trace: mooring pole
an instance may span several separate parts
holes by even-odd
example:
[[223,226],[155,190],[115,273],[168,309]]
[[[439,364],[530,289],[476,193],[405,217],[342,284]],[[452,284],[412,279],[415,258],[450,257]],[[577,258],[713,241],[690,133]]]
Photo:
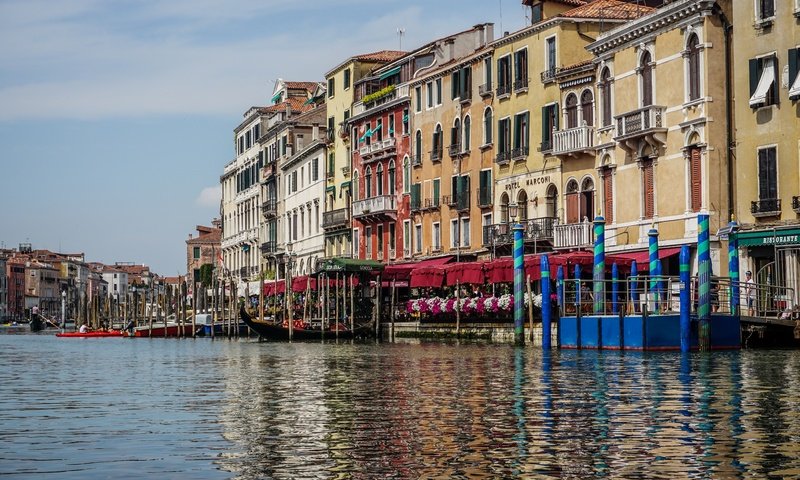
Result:
[[523,226],[516,222],[513,226],[513,254],[514,276],[514,308],[515,344],[519,346],[524,344],[524,281],[523,277],[524,273]]
[[[564,269],[562,265],[559,265],[557,270],[556,281],[556,288],[557,306],[559,310],[559,317],[563,311],[564,303]],[[543,302],[544,300],[544,292],[543,294]]]
[[650,294],[653,294],[654,306],[653,310],[658,311],[658,304],[659,300],[658,295],[657,272],[658,268],[658,230],[653,227],[649,230],[648,234],[649,246],[648,244],[649,262],[649,274],[651,278],[646,290],[647,291],[646,302],[649,308]]
[[732,216],[729,226],[728,243],[728,257],[730,288],[730,311],[733,316],[739,315],[740,305],[739,270],[738,241],[737,235],[738,229],[738,224]]
[[638,311],[639,300],[638,283],[638,268],[637,263],[634,259],[631,264],[631,268],[628,285],[629,290],[628,293],[630,299],[633,304],[630,312],[635,313]]
[[711,266],[710,257],[709,216],[707,213],[702,213],[697,216],[698,226],[698,254],[699,276],[699,291],[698,314],[699,328],[698,332],[699,336],[699,346],[701,351],[710,350],[710,294],[709,296]]
[[616,315],[619,313],[619,273],[617,264],[613,262],[612,267],[612,300],[612,313]]
[[604,239],[605,227],[605,219],[601,215],[597,215],[594,220],[594,230],[595,240],[594,244],[593,287],[594,297],[593,308],[593,312],[598,315],[603,314],[605,306],[605,243]]
[[[551,349],[551,332],[552,328],[551,321],[550,275],[549,259],[547,254],[541,254],[540,261],[541,293],[542,295],[541,305],[542,317],[542,348],[545,352]],[[561,287],[563,291],[563,269],[560,265],[558,271],[561,276]]]
[[682,352],[688,352],[690,348],[690,307],[691,303],[690,294],[690,249],[688,245],[682,245],[680,253],[680,325],[680,347]]

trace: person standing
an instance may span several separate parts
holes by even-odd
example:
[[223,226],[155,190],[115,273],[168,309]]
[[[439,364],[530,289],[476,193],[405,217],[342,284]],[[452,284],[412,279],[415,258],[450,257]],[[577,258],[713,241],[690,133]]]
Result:
[[748,270],[745,273],[746,278],[745,281],[745,298],[747,299],[748,313],[749,316],[754,316],[755,311],[756,289],[755,283],[752,278],[752,272]]

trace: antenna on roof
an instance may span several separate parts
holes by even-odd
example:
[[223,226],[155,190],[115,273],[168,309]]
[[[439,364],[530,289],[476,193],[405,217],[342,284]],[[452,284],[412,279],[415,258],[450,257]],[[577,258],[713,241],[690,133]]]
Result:
[[499,10],[499,16],[500,32],[503,32],[502,13],[502,0],[498,0]]
[[403,28],[397,28],[397,33],[399,41],[399,48],[398,50],[402,51],[402,38],[405,34],[406,30]]

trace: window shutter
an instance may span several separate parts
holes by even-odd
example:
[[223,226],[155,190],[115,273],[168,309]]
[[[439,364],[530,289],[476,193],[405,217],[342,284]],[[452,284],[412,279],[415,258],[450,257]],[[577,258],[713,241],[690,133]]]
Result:
[[788,54],[789,76],[788,84],[791,89],[792,84],[793,85],[798,73],[798,60],[800,57],[800,48],[789,49]]
[[612,174],[610,169],[606,169],[603,176],[604,209],[605,220],[607,224],[613,224],[613,189]]
[[750,90],[750,96],[752,97],[757,87],[759,80],[759,70],[760,59],[749,59],[749,68]]
[[490,87],[492,83],[492,68],[493,62],[492,64],[491,59],[487,59],[486,63],[485,61],[485,66],[486,70],[485,75],[486,82]]
[[416,183],[411,186],[411,209],[420,209],[420,200],[421,184]]
[[695,147],[690,149],[690,160],[691,194],[691,207],[692,211],[696,212],[700,211],[702,202],[701,167],[701,150]]
[[558,131],[559,127],[559,107],[557,103],[551,105],[552,127],[549,132],[549,138],[551,138],[553,129],[554,130]]
[[440,179],[434,179],[433,182],[433,201],[435,206],[439,206],[440,190]]
[[549,110],[549,106],[542,106],[542,129],[541,144],[543,149],[547,149],[549,145],[549,136],[548,132],[550,131],[549,121],[550,119]]
[[578,200],[579,195],[576,191],[576,193],[571,193],[566,195],[567,223],[577,223],[579,215],[579,205]]
[[451,76],[451,99],[456,99],[459,95],[459,90],[458,90],[460,82],[460,75],[459,71],[454,71]]
[[514,139],[513,144],[514,148],[520,148],[521,130],[521,116],[517,114],[514,118]]
[[653,173],[653,168],[652,161],[647,160],[643,168],[644,211],[645,218],[652,218],[654,214],[654,196]]
[[456,145],[459,143],[458,140],[458,127],[451,127],[451,145]]

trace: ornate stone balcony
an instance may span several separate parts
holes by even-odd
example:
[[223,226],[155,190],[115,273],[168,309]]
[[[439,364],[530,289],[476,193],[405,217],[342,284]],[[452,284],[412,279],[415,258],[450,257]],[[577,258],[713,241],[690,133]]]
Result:
[[350,208],[341,208],[335,210],[324,212],[322,226],[326,230],[336,230],[350,227]]
[[553,141],[552,154],[565,156],[574,155],[585,152],[590,152],[594,150],[594,127],[586,125],[553,132]]
[[640,141],[643,140],[653,146],[665,145],[667,129],[664,116],[666,107],[650,105],[615,117],[616,133],[614,140],[620,143],[623,148],[629,152],[638,150]]
[[396,218],[396,200],[394,195],[381,195],[377,196],[355,201],[352,206],[352,214],[354,218],[366,223],[380,222]]
[[587,247],[593,244],[593,231],[591,222],[584,222],[572,224],[555,225],[553,230],[554,244],[554,249],[566,249]]

